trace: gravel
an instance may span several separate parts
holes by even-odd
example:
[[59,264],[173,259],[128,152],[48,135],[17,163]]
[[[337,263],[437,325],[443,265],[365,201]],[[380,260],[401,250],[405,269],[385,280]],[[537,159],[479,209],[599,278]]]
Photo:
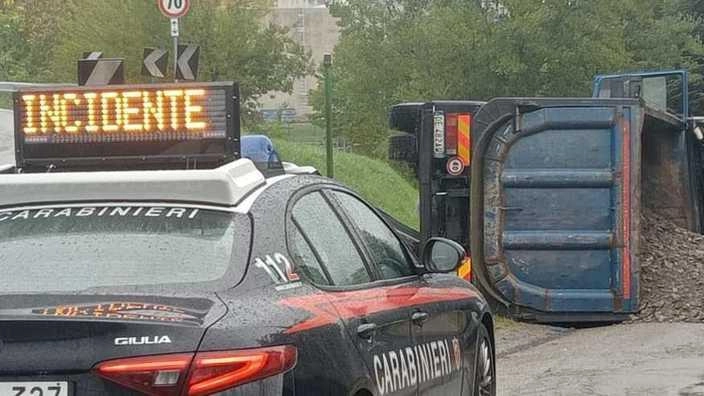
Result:
[[653,322],[704,322],[704,235],[691,232],[678,226],[666,218],[645,209],[641,219],[641,234],[639,259],[640,267],[640,313],[632,319]]

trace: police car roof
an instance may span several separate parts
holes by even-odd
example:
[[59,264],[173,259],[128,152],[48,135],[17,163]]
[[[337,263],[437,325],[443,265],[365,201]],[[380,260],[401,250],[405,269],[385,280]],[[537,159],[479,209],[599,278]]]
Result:
[[249,159],[240,159],[214,169],[202,170],[175,170],[88,172],[11,174],[0,175],[0,206],[11,206],[44,203],[91,201],[173,201],[199,203],[227,206],[235,206],[250,193],[266,183],[266,178]]

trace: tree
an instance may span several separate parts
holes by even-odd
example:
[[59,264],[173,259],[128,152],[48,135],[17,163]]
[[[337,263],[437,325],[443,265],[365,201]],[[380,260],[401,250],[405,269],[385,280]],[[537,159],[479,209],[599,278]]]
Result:
[[60,15],[64,8],[64,2],[56,2],[50,6],[47,2],[39,0],[0,0],[0,80],[27,81],[43,81],[47,79],[50,66],[50,59],[49,55],[56,42],[56,32]]
[[[700,116],[704,115],[704,79],[701,77],[704,76],[704,56],[695,52],[693,53],[688,53],[690,71],[694,72],[690,82],[690,110],[691,114]],[[704,38],[704,0],[683,0],[681,6],[682,12],[691,18],[695,24],[694,34],[701,42]]]
[[[243,102],[252,107],[259,96],[270,90],[291,91],[294,80],[307,74],[310,70],[310,56],[288,36],[287,31],[281,27],[266,23],[266,16],[271,2],[254,0],[200,0],[193,2],[190,13],[181,19],[181,43],[192,43],[201,46],[199,76],[201,81],[231,80],[240,82]],[[130,82],[148,81],[149,79],[140,75],[144,47],[161,47],[173,52],[171,39],[169,35],[169,21],[158,10],[154,1],[136,0],[106,1],[82,0],[66,0],[63,21],[58,30],[58,43],[53,51],[51,76],[54,81],[74,81],[77,61],[84,51],[102,51],[106,57],[125,58],[126,78]]]
[[[696,20],[684,11],[679,0],[623,0],[617,3],[606,0],[349,0],[337,3],[330,9],[340,20],[343,35],[335,51],[335,115],[338,121],[338,133],[348,136],[364,151],[373,152],[387,137],[386,116],[390,106],[401,101],[422,101],[434,99],[487,99],[497,96],[586,96],[590,94],[591,79],[595,74],[658,68],[689,67],[694,71],[693,79],[697,81],[701,76],[692,57],[702,57],[704,48],[698,37]],[[315,109],[322,109],[319,90],[313,94]]]
[[28,74],[25,72],[28,54],[28,50],[26,46],[20,44],[23,40],[21,17],[15,10],[3,9],[0,13],[0,81],[28,78]]

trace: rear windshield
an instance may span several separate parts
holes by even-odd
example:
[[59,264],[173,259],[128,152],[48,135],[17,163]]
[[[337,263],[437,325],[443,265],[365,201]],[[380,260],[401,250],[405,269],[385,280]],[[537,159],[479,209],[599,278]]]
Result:
[[31,293],[85,291],[94,288],[211,282],[221,279],[232,270],[233,252],[247,251],[249,247],[250,220],[244,215],[198,208],[155,206],[87,206],[83,207],[52,207],[0,211],[0,293]]

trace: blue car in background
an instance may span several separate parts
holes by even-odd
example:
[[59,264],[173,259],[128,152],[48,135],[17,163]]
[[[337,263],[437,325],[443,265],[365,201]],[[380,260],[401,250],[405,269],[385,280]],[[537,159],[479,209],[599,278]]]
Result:
[[279,171],[285,171],[286,173],[301,174],[314,174],[318,175],[319,173],[314,167],[306,166],[298,166],[294,164],[286,162],[282,162],[279,157],[270,138],[265,135],[258,134],[254,135],[245,135],[241,137],[241,157],[251,159],[259,169],[268,173]]
[[241,148],[242,156],[251,160],[256,163],[268,163],[276,160],[278,156],[274,149],[273,143],[269,137],[264,135],[247,135],[241,137]]

